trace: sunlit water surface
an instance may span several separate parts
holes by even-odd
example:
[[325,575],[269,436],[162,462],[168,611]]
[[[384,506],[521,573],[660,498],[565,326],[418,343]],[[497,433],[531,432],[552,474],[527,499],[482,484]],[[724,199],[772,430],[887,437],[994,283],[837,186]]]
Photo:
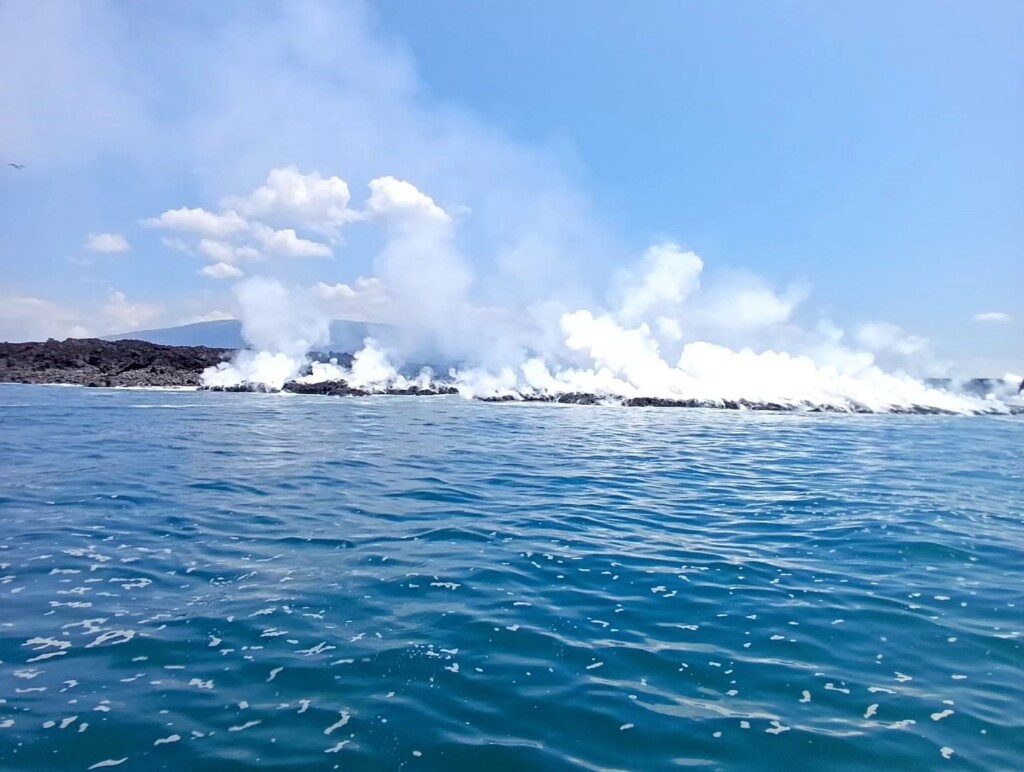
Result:
[[0,768],[8,770],[319,768],[355,770],[770,769],[1016,769],[1024,759],[1024,418],[843,416],[480,404],[449,397],[340,399],[271,395],[140,392],[0,386]]

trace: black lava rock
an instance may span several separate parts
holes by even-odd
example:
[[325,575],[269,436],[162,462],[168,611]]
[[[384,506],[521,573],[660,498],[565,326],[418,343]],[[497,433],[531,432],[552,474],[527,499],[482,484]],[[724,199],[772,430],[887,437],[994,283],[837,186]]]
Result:
[[367,391],[351,387],[343,380],[335,380],[316,383],[287,382],[282,390],[290,393],[332,396],[367,396]]
[[0,343],[0,382],[43,384],[71,384],[98,387],[198,387],[203,370],[229,358],[232,352],[228,350],[203,347],[180,347],[164,346],[136,340],[106,341],[95,339],[68,339],[61,341],[51,339],[44,342],[24,343]]

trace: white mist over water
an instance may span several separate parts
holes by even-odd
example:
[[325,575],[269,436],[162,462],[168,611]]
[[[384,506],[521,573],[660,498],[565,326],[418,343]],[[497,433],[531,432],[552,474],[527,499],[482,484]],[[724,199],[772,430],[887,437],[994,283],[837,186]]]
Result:
[[330,321],[315,304],[309,291],[291,291],[278,281],[261,277],[254,277],[239,283],[234,289],[242,324],[242,335],[251,348],[237,352],[230,362],[206,370],[203,374],[203,384],[209,387],[229,387],[252,383],[277,391],[288,381],[294,379],[307,363],[307,356],[312,349],[328,344],[330,337]]
[[[460,105],[438,100],[420,79],[410,49],[380,32],[371,5],[360,3],[288,3],[262,15],[261,34],[254,39],[252,19],[230,24],[189,53],[205,76],[188,82],[204,110],[172,129],[190,141],[155,144],[189,153],[175,165],[202,170],[195,189],[200,197],[141,220],[144,228],[159,230],[171,248],[204,260],[203,281],[236,283],[233,309],[212,298],[218,310],[241,318],[248,349],[203,376],[208,387],[260,384],[275,390],[291,380],[343,380],[364,389],[402,388],[427,363],[469,397],[583,391],[610,397],[637,396],[875,406],[920,404],[970,410],[984,403],[930,389],[911,376],[942,375],[924,340],[880,319],[845,330],[806,304],[811,290],[801,284],[779,285],[749,272],[725,271],[668,239],[624,246],[576,171],[582,164],[569,142],[523,141]],[[349,366],[308,362],[308,351],[329,348],[330,319],[369,322],[372,333]]]
[[[428,385],[436,380],[429,368],[410,379],[406,363],[458,362],[443,378],[467,397],[510,397],[588,393],[604,398],[658,398],[715,402],[738,401],[881,411],[916,406],[960,412],[1001,409],[1002,402],[935,389],[900,369],[884,370],[879,359],[928,366],[927,342],[890,324],[866,325],[855,333],[856,345],[845,344],[846,334],[825,318],[807,330],[794,319],[808,292],[798,285],[777,291],[751,274],[732,275],[705,286],[705,263],[698,255],[669,242],[653,245],[630,267],[615,274],[603,305],[581,309],[555,297],[530,298],[509,286],[506,305],[484,305],[473,300],[474,273],[459,251],[456,219],[411,184],[389,177],[372,180],[366,206],[349,219],[380,228],[385,240],[373,263],[377,274],[349,284],[290,288],[275,280],[256,276],[237,283],[235,290],[243,336],[250,346],[227,363],[203,373],[206,387],[228,387],[248,384],[275,390],[294,379],[305,383],[345,380],[350,386],[372,391]],[[349,367],[307,360],[309,351],[329,346],[331,318],[361,309],[386,325],[376,337],[366,339]]]

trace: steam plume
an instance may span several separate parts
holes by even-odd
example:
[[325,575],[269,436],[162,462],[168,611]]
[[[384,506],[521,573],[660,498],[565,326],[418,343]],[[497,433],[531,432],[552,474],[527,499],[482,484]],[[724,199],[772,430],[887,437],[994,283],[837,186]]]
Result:
[[[776,290],[749,273],[706,282],[704,260],[670,242],[652,245],[632,266],[617,272],[606,292],[607,302],[583,308],[556,297],[532,297],[509,286],[507,304],[484,304],[472,297],[476,277],[460,251],[457,218],[411,184],[388,176],[372,180],[364,208],[346,211],[346,225],[377,229],[384,241],[373,262],[377,274],[345,285],[288,288],[274,279],[255,277],[236,284],[236,298],[244,336],[250,347],[228,363],[203,374],[206,386],[225,387],[247,384],[276,390],[292,379],[308,383],[341,379],[358,388],[377,390],[429,384],[434,371],[409,372],[408,362],[445,364],[446,378],[466,397],[518,397],[582,392],[604,398],[658,398],[718,403],[739,401],[882,411],[917,406],[962,412],[997,409],[1002,403],[930,387],[901,368],[928,363],[927,341],[886,323],[871,323],[857,329],[854,346],[844,344],[845,333],[825,318],[809,328],[796,323],[807,290],[797,286]],[[307,360],[309,352],[329,345],[332,304],[340,302],[376,317],[381,333],[366,340],[349,367]],[[335,176],[333,186],[347,192],[347,185]]]

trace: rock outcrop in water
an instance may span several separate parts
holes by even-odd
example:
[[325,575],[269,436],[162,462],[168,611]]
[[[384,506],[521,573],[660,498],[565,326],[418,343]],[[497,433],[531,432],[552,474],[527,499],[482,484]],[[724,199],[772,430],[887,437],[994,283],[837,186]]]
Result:
[[96,339],[69,339],[62,341],[51,339],[44,342],[26,343],[0,343],[0,382],[40,384],[70,384],[88,386],[127,387],[199,387],[203,370],[230,358],[231,350],[200,347],[180,347],[164,346],[135,340],[107,341]]
[[282,390],[289,393],[334,396],[367,396],[375,394],[390,395],[423,396],[451,395],[459,393],[456,388],[445,384],[435,383],[427,387],[414,386],[400,387],[390,387],[373,391],[358,388],[351,386],[344,380],[335,380],[316,383],[309,383],[292,381],[285,384]]
[[[477,398],[485,402],[508,403],[512,402],[586,405],[615,405],[629,407],[658,408],[694,408],[780,412],[841,413],[870,414],[878,412],[863,405],[852,403],[845,405],[820,405],[812,403],[782,404],[774,402],[757,402],[744,399],[716,401],[712,400],[680,399],[653,397],[638,397],[630,398],[604,397],[589,393],[574,392],[558,394],[510,394]],[[954,411],[923,405],[894,405],[881,412],[897,414],[932,415],[957,415]],[[1024,412],[1024,408],[1010,406],[1006,409],[1011,413]],[[985,412],[995,413],[1006,412],[993,409]]]

